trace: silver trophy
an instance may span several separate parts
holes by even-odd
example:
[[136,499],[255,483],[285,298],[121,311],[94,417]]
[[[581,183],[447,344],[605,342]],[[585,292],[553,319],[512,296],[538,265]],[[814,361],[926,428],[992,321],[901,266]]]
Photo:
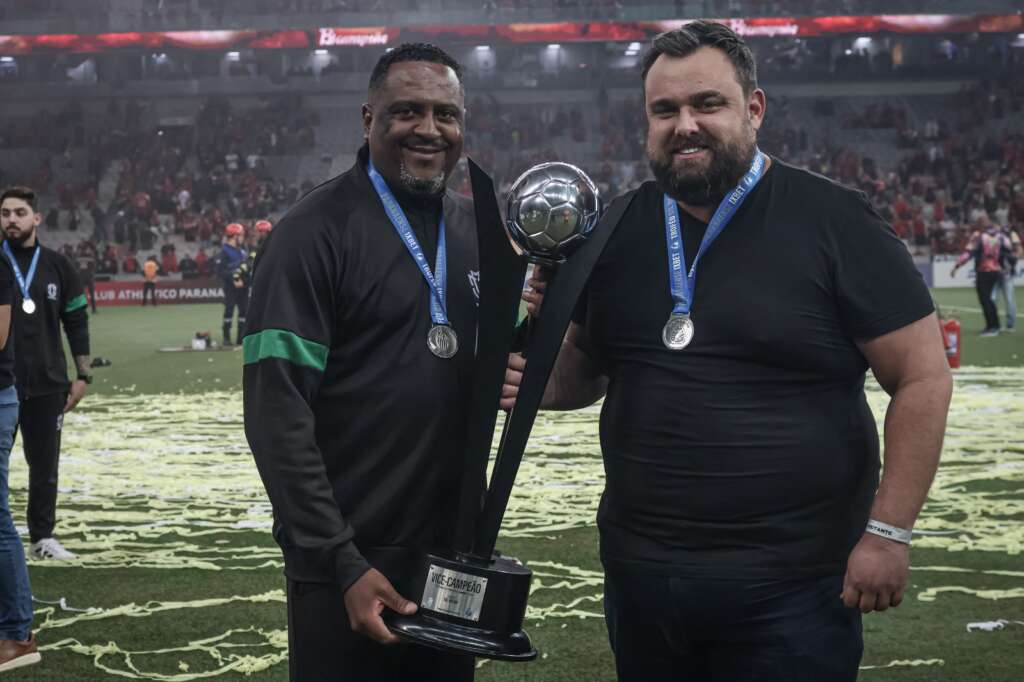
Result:
[[512,240],[524,253],[531,262],[549,266],[558,266],[584,241],[597,223],[600,213],[599,193],[593,181],[578,167],[564,162],[548,162],[531,167],[515,181],[508,195],[506,227]]
[[533,262],[555,267],[584,242],[597,223],[600,211],[597,189],[583,171],[566,163],[545,163],[531,168],[515,182],[508,199],[508,217],[503,230],[491,179],[471,160],[469,164],[476,216],[481,275],[477,347],[473,373],[474,385],[467,415],[463,457],[465,461],[457,514],[452,520],[455,536],[452,551],[424,553],[414,564],[406,583],[397,585],[401,592],[421,606],[412,617],[386,610],[382,615],[391,631],[403,639],[425,646],[503,661],[530,661],[539,655],[523,627],[532,576],[529,568],[495,550],[497,537],[547,379],[568,323],[572,305],[558,300],[569,296],[574,303],[579,293],[558,295],[554,280],[555,302],[544,323],[526,331],[524,353],[531,357],[516,406],[506,420],[488,486],[486,474],[508,355],[514,344],[515,326],[525,268],[524,257]]

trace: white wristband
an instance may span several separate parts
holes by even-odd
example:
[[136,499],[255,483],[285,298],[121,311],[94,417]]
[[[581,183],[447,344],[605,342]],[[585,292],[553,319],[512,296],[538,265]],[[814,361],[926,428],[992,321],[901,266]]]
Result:
[[904,544],[911,545],[912,531],[896,527],[870,518],[866,527],[866,532],[870,533]]

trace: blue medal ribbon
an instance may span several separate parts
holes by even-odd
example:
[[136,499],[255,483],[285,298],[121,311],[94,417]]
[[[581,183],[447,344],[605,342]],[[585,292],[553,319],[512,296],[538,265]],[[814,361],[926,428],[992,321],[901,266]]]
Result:
[[24,300],[31,300],[29,289],[35,275],[41,251],[41,247],[37,244],[28,272],[27,277],[23,275],[17,262],[14,254],[6,239],[3,243],[3,249],[9,260],[21,291]]
[[698,263],[709,247],[721,233],[750,193],[763,176],[766,158],[756,147],[754,159],[748,171],[735,188],[726,195],[711,218],[697,253],[688,272],[684,276],[685,258],[679,209],[676,201],[667,195],[663,196],[666,237],[668,251],[670,292],[674,303],[672,316],[689,316],[692,305]]
[[450,326],[446,309],[446,249],[445,222],[443,214],[440,223],[435,267],[432,273],[425,255],[406,216],[383,178],[370,160],[368,166],[368,174],[373,185],[394,228],[419,268],[431,291],[430,311],[432,320],[436,325]]

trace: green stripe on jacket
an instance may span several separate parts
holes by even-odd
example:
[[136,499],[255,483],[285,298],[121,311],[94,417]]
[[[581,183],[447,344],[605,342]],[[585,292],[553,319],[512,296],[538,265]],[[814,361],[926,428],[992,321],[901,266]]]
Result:
[[322,372],[325,368],[329,349],[324,345],[305,339],[289,331],[278,329],[266,329],[260,332],[246,336],[243,341],[243,359],[245,364],[257,363],[266,358],[279,358],[300,366],[309,367]]
[[87,306],[87,300],[85,294],[80,294],[80,295],[70,300],[66,305],[64,309],[65,314]]

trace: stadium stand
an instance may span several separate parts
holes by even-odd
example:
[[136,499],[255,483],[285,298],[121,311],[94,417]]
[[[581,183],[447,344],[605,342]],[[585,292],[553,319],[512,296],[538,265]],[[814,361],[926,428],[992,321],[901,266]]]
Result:
[[[298,28],[307,22],[359,26],[435,24],[442,13],[450,24],[474,24],[494,21],[527,22],[578,20],[628,21],[709,17],[788,16],[884,14],[915,14],[922,11],[922,4],[914,0],[795,0],[702,0],[696,3],[679,0],[643,0],[637,3],[620,0],[179,0],[100,0],[96,12],[75,12],[81,5],[75,0],[9,0],[0,6],[0,21],[13,33],[77,32],[96,33],[111,31],[227,29],[281,29],[283,20]],[[929,13],[989,13],[1016,12],[1020,6],[1013,0],[935,0],[927,4]]]
[[[28,183],[41,191],[48,213],[44,233],[48,242],[74,250],[85,239],[122,275],[126,258],[173,252],[178,259],[215,249],[225,224],[278,218],[299,195],[321,181],[345,171],[362,141],[357,122],[368,70],[380,49],[356,46],[324,50],[254,50],[28,54],[0,62],[0,89],[8,103],[0,115],[0,184]],[[766,151],[863,189],[918,256],[959,251],[979,209],[1019,228],[1024,224],[1024,145],[1019,122],[1023,99],[1024,38],[995,33],[966,35],[852,36],[751,38],[770,105],[760,144]],[[464,64],[468,98],[467,153],[493,172],[501,193],[531,164],[556,158],[574,161],[590,172],[606,196],[612,196],[648,177],[644,154],[644,120],[637,70],[640,42],[492,45],[455,44],[450,48]],[[245,19],[283,12],[311,26],[321,14],[372,12],[376,3],[285,0],[196,2],[109,0],[119,21],[148,26],[201,26],[208,13]],[[474,8],[498,19],[501,13],[552,11],[595,20],[626,9],[609,2],[488,2],[407,2],[413,14],[438,6],[449,15]],[[806,14],[852,11],[843,1],[779,2],[704,2],[706,13]],[[18,20],[37,16],[36,29],[67,8],[65,0],[13,4]],[[649,16],[673,15],[676,3],[648,1]],[[949,9],[979,11],[982,6],[948,0]],[[452,185],[468,193],[468,178],[460,170]],[[996,0],[983,7],[998,12],[1003,6]],[[857,11],[867,13],[872,3],[857,3]],[[172,275],[176,264],[168,257],[165,270]]]

